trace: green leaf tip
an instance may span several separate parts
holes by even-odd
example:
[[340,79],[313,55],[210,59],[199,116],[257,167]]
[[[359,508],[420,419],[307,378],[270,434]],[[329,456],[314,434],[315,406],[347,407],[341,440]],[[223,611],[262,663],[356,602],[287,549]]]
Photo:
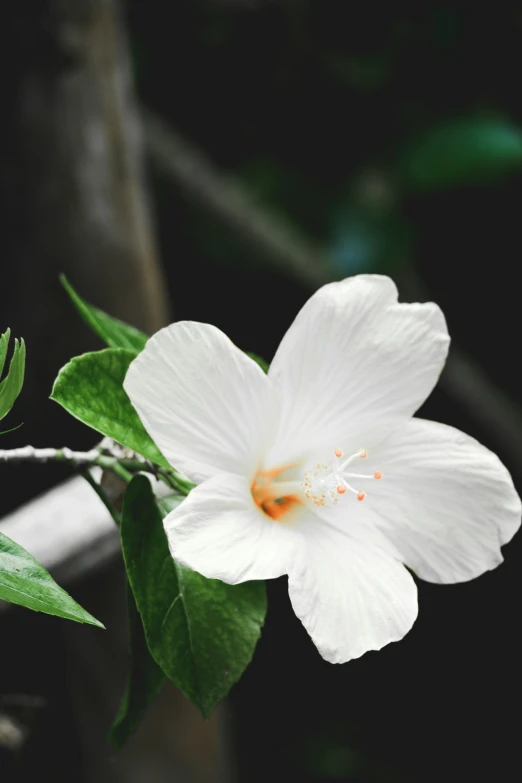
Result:
[[147,335],[136,328],[120,320],[109,315],[102,310],[90,304],[79,295],[68,281],[65,275],[61,274],[59,278],[61,283],[81,317],[90,329],[106,343],[108,347],[128,349],[138,352],[142,350],[148,339]]
[[26,608],[82,623],[89,624],[104,629],[104,625],[85,610],[64,590],[56,583],[44,567],[38,563],[34,557],[19,545],[0,532],[0,599]]

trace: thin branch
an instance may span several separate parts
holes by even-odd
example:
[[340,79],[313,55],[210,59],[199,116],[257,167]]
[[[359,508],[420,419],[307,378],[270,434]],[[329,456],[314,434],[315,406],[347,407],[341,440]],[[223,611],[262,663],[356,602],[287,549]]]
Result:
[[61,449],[49,448],[36,448],[32,446],[6,450],[0,450],[0,462],[17,464],[26,463],[36,463],[43,464],[51,462],[69,464],[72,468],[82,471],[89,467],[98,466],[104,470],[111,471],[127,483],[131,480],[135,473],[144,472],[150,473],[181,494],[186,495],[190,492],[192,485],[173,470],[169,471],[153,464],[138,455],[134,455],[130,458],[122,455],[129,452],[116,444],[111,447],[105,447],[107,441],[103,440],[104,451],[113,449],[115,453],[104,454],[101,448],[97,448],[84,452],[74,451],[66,447]]
[[142,109],[142,116],[148,148],[154,164],[182,189],[184,195],[218,219],[252,250],[261,256],[279,272],[296,278],[303,284],[315,289],[333,277],[325,254],[315,247],[296,230],[264,207],[257,203],[255,197],[235,179],[218,168],[198,149],[162,119],[146,109]]
[[33,462],[41,463],[56,462],[65,462],[77,467],[98,464],[97,460],[101,457],[101,451],[95,448],[85,452],[77,452],[65,447],[61,449],[49,448],[37,448],[28,445],[24,447],[5,450],[0,450],[0,462],[18,463]]

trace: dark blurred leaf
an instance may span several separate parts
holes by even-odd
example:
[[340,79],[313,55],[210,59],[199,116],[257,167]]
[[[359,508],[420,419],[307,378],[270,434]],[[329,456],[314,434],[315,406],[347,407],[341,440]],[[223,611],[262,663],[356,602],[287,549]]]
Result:
[[86,611],[67,593],[55,582],[47,571],[25,550],[5,535],[0,532],[0,599],[37,611],[76,621],[82,623],[87,623],[103,628],[102,624]]
[[130,587],[127,583],[127,598],[130,650],[129,670],[124,693],[117,715],[109,733],[109,739],[117,749],[121,749],[139,726],[165,680],[165,676],[149,652],[145,638],[142,622]]
[[322,780],[358,780],[366,765],[364,755],[354,747],[350,732],[340,724],[328,724],[325,728],[314,734],[300,740],[298,750],[303,765],[307,771]]
[[[252,657],[266,613],[266,593],[263,581],[231,586],[217,580],[210,580],[176,563],[170,554],[161,516],[149,482],[144,476],[136,476],[129,485],[124,500],[121,532],[123,552],[128,576],[142,620],[149,649],[164,672],[199,709],[207,718],[240,677]],[[166,513],[173,507],[164,501],[161,512]]]
[[60,404],[73,416],[95,430],[168,469],[172,468],[150,438],[123,388],[123,382],[129,366],[137,354],[133,351],[115,348],[111,348],[75,357],[61,369],[53,387],[51,398]]
[[336,212],[328,248],[331,265],[343,275],[350,275],[368,272],[395,274],[398,268],[409,254],[411,246],[411,229],[398,211],[376,209],[365,205],[346,203]]
[[356,90],[363,92],[371,92],[381,89],[390,78],[391,70],[389,59],[386,53],[380,52],[372,55],[355,57],[349,55],[343,51],[325,51],[323,58],[324,63],[335,78]]
[[245,163],[237,173],[254,199],[276,214],[281,225],[287,224],[290,229],[295,228],[301,233],[305,227],[307,233],[317,239],[321,239],[326,224],[327,216],[335,195],[319,187],[312,176],[273,158],[254,158]]
[[136,328],[108,315],[104,312],[90,304],[79,296],[67,280],[64,274],[59,278],[79,313],[85,322],[109,347],[129,349],[140,353],[149,337]]
[[[0,419],[4,418],[10,411],[19,395],[23,385],[24,380],[26,352],[24,340],[14,339],[14,348],[7,375],[0,383]],[[10,335],[9,328],[0,338],[0,374],[4,367]]]
[[507,174],[522,167],[522,131],[505,120],[470,118],[451,122],[433,128],[411,142],[403,151],[400,164],[400,171],[404,184],[409,188],[427,190],[465,185],[488,180]]

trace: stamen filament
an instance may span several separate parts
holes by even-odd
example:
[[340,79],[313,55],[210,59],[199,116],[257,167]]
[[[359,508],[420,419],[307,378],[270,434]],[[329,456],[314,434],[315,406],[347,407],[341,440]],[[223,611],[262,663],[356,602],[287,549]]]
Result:
[[366,449],[361,449],[354,454],[353,454],[341,463],[338,468],[339,471],[344,471],[345,467],[358,458],[366,458]]
[[[360,479],[382,479],[382,474],[379,470],[371,474],[362,474],[354,472],[347,472],[346,467],[358,458],[366,458],[367,454],[366,449],[362,448],[344,460],[344,451],[338,446],[333,452],[336,460],[333,464],[319,463],[306,472],[302,486],[306,498],[318,506],[336,505],[339,499],[348,490],[356,495],[358,500],[362,501],[366,496],[366,492],[350,485],[346,479],[357,479],[357,484]],[[292,488],[295,482],[286,482],[278,486],[284,487],[287,483]]]
[[342,486],[343,486],[347,489],[356,494],[359,494],[360,491],[356,489],[349,484],[343,479],[342,482]]
[[381,475],[377,476],[374,474],[363,474],[346,472],[342,474],[344,476],[352,478],[374,479],[375,479],[379,477],[380,479]]

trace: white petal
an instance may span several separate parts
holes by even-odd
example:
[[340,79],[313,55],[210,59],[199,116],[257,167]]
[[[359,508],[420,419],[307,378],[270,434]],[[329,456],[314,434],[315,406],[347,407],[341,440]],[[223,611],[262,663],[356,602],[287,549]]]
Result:
[[342,663],[360,656],[370,650],[379,650],[388,643],[399,640],[409,631],[417,616],[417,593],[414,581],[403,565],[378,545],[378,537],[374,548],[368,547],[368,540],[364,541],[315,524],[310,520],[308,534],[299,558],[295,559],[289,575],[289,594],[295,613],[301,620],[323,657],[333,663]]
[[280,389],[282,401],[281,429],[277,446],[271,453],[269,461],[285,463],[315,444],[356,450],[373,444],[375,438],[381,437],[386,423],[411,416],[432,390],[443,367],[449,342],[445,321],[440,309],[434,304],[397,304],[397,289],[389,277],[361,275],[324,286],[305,304],[281,343],[270,368],[269,375]]
[[187,499],[165,518],[164,523],[171,553],[174,559],[209,578],[216,578],[231,584],[252,580],[274,578],[286,573],[298,547],[299,535],[291,526],[274,521],[261,512],[254,502],[247,481],[233,474],[222,474],[206,481],[191,491]]
[[521,525],[521,504],[509,474],[496,455],[470,437],[451,427],[425,420],[413,419],[378,449],[369,465],[370,470],[377,467],[384,475],[367,497],[368,510],[374,509],[376,522],[401,552],[404,562],[422,578],[432,582],[451,583],[472,579],[502,562],[500,546],[508,542]]
[[257,364],[241,351],[217,327],[193,322],[179,322],[163,329],[151,338],[142,352],[132,363],[125,378],[124,387],[148,432],[169,462],[197,483],[221,471],[227,471],[250,477],[256,472],[279,419],[277,395],[270,381]]

